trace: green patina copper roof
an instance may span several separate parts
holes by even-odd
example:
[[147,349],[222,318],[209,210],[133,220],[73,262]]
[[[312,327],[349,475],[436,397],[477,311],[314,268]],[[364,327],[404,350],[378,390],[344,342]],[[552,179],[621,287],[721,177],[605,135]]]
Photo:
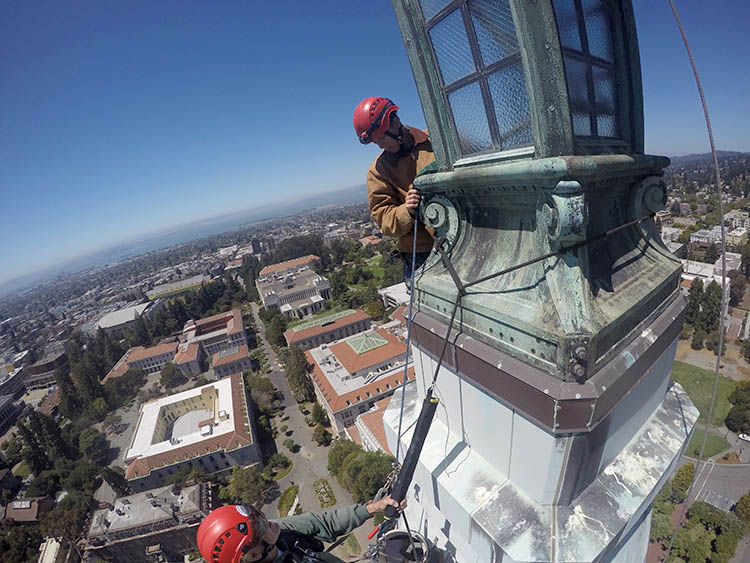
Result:
[[388,344],[387,340],[377,333],[373,332],[374,333],[368,333],[351,339],[347,341],[348,345],[358,354],[362,354],[383,346]]
[[321,326],[332,323],[339,319],[356,314],[355,310],[349,309],[344,311],[333,313],[320,317],[311,320],[296,326],[292,329],[295,333],[303,331],[317,326]]

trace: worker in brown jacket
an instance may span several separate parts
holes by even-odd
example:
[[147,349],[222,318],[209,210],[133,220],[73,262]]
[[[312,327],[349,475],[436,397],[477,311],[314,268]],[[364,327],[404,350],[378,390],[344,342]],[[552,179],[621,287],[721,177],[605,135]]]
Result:
[[[399,108],[389,98],[371,97],[362,101],[355,109],[353,120],[356,133],[361,143],[366,144],[373,142],[384,150],[372,163],[367,174],[368,201],[372,217],[384,235],[397,238],[399,251],[404,265],[404,279],[409,287],[412,267],[411,262],[415,219],[421,196],[412,184],[418,172],[435,160],[428,132],[403,125],[396,112]],[[414,269],[419,268],[428,257],[433,244],[433,236],[422,223],[418,221],[416,233],[416,257]]]

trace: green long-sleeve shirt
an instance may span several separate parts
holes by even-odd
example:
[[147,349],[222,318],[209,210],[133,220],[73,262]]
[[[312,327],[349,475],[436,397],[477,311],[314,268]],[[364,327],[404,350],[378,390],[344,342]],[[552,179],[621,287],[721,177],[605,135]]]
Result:
[[[279,524],[282,530],[289,530],[312,537],[323,542],[331,543],[335,541],[341,536],[360,526],[371,517],[364,505],[350,505],[352,506],[316,513],[308,513],[297,516],[292,516],[279,519],[273,521]],[[329,553],[317,554],[321,560],[332,563],[343,563],[341,559]]]

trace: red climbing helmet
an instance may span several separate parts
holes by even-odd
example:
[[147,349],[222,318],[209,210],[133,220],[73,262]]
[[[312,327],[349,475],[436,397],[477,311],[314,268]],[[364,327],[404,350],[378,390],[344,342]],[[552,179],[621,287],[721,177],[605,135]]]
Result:
[[382,97],[369,97],[360,102],[354,111],[353,124],[357,135],[361,144],[367,144],[383,135],[388,128],[390,124],[391,115],[399,109],[390,99]]
[[213,510],[200,524],[197,531],[197,543],[199,551],[205,560],[210,563],[239,563],[243,554],[257,545],[267,529],[267,520],[263,514],[251,506],[245,505],[226,505]]

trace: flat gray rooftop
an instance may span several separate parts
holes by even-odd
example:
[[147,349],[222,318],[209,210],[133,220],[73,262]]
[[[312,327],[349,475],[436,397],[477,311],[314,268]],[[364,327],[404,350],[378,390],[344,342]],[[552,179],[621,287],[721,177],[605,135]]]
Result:
[[139,533],[135,529],[155,525],[167,521],[174,521],[175,516],[185,515],[200,511],[200,485],[194,485],[182,489],[177,495],[173,495],[171,486],[162,487],[116,499],[113,510],[101,509],[94,512],[89,531],[89,537],[101,537],[110,535],[123,538],[123,533],[133,528],[134,534]]

